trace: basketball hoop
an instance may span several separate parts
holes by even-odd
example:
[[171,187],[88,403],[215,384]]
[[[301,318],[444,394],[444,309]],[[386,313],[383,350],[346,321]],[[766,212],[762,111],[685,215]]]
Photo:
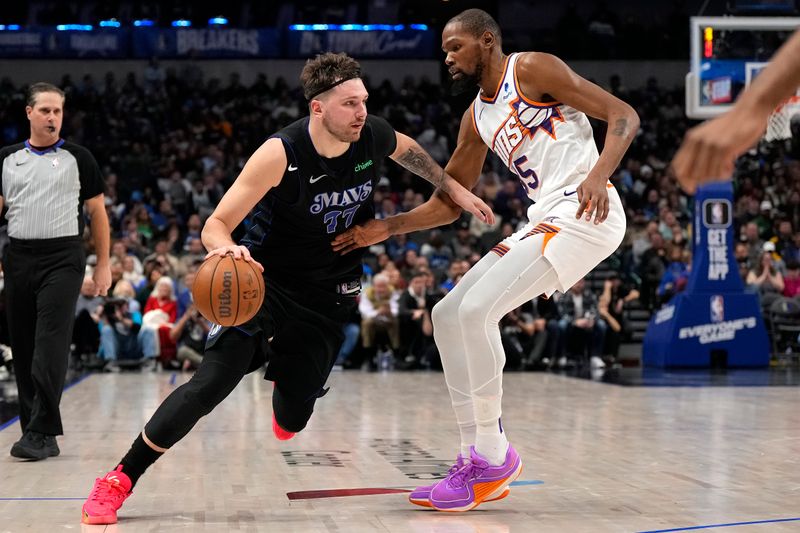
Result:
[[774,112],[770,115],[764,139],[769,142],[788,139],[792,138],[791,125],[792,118],[796,116],[800,121],[800,88],[796,94],[777,106]]

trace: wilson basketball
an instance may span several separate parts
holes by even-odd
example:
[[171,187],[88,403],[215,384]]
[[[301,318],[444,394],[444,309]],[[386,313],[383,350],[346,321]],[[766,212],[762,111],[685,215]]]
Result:
[[235,260],[232,254],[222,256],[214,255],[205,260],[198,270],[192,289],[194,303],[200,313],[211,322],[224,326],[236,326],[248,321],[257,313],[263,303],[265,288],[263,276],[257,267],[244,259]]

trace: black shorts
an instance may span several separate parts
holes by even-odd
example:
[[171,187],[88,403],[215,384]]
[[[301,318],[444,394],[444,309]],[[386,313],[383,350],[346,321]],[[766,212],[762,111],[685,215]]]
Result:
[[[249,365],[247,372],[252,372],[267,363],[265,378],[280,384],[282,391],[300,400],[320,392],[328,377],[344,339],[343,328],[357,303],[356,296],[337,294],[334,290],[326,291],[313,287],[296,287],[265,279],[266,291],[264,303],[255,317],[242,325],[231,327],[215,326],[209,333],[205,352],[213,349],[218,340],[230,330],[234,328],[249,336],[258,336],[258,347]],[[225,354],[226,358],[237,354]]]

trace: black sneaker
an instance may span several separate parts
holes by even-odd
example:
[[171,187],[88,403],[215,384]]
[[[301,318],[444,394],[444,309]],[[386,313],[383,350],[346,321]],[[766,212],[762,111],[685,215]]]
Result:
[[35,431],[26,431],[21,439],[15,443],[10,450],[10,454],[14,457],[22,459],[35,460],[45,459],[48,457],[57,455],[60,453],[54,436],[45,435]]
[[57,443],[56,437],[53,435],[45,435],[45,446],[48,452],[48,456],[53,457],[60,455],[60,450]]

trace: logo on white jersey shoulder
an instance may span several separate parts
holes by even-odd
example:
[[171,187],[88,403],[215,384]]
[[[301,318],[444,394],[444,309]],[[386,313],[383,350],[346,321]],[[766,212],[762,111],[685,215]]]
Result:
[[324,177],[328,176],[326,175],[328,174],[323,174],[315,177],[313,176],[309,179],[309,183],[312,184],[316,183],[318,181]]
[[503,89],[503,93],[501,99],[501,100],[505,102],[506,101],[510,98],[512,93],[511,94],[509,83],[505,82]]
[[287,168],[288,171],[293,171],[297,170],[298,167],[294,165],[290,164]]

